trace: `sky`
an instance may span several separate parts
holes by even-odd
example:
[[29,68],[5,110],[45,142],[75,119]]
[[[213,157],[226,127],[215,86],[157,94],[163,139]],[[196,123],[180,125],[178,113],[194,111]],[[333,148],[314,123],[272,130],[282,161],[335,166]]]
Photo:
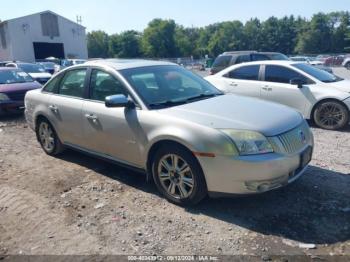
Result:
[[0,19],[5,20],[47,10],[53,11],[71,20],[76,21],[76,15],[82,16],[82,23],[87,29],[87,31],[98,30],[103,30],[110,34],[132,29],[142,31],[153,18],[173,19],[179,24],[189,27],[199,27],[208,25],[212,23],[233,20],[239,20],[244,22],[254,17],[264,20],[271,16],[282,17],[285,15],[292,15],[310,18],[314,13],[321,12],[344,11],[350,11],[350,0],[234,0],[24,0],[2,0],[0,11]]

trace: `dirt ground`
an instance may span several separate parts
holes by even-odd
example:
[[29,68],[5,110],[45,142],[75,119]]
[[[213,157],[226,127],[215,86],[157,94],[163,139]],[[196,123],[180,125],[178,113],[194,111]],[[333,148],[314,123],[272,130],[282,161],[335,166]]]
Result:
[[[53,158],[44,154],[36,140],[34,134],[27,126],[22,117],[1,119],[0,127],[0,254],[194,254],[253,254],[261,256],[267,255],[300,254],[324,255],[329,254],[350,254],[350,128],[343,132],[335,132],[313,129],[316,141],[315,155],[311,166],[303,177],[288,187],[261,195],[241,198],[223,199],[206,199],[197,207],[186,209],[172,205],[159,196],[154,186],[146,182],[144,176],[112,164],[70,150],[59,158]],[[315,244],[315,248],[309,249],[303,247],[304,243]]]
[[186,254],[209,255],[241,255],[250,254],[260,256],[265,260],[274,255],[308,255],[312,257],[326,255],[350,255],[350,128],[341,132],[326,131],[313,128],[316,144],[314,158],[306,174],[288,187],[260,195],[240,198],[220,199],[205,199],[199,206],[186,209],[171,204],[159,196],[154,185],[147,183],[143,175],[97,159],[69,150],[59,158],[50,157],[44,154],[36,140],[34,133],[27,126],[22,116],[0,118],[0,255],[25,254],[39,255],[44,254],[70,255],[95,254],[182,255]]

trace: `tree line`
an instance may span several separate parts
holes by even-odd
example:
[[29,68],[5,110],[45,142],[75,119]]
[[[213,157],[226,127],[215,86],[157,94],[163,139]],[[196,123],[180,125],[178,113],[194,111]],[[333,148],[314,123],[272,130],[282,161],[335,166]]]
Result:
[[338,53],[350,52],[350,12],[333,12],[328,14],[322,13],[317,13],[310,19],[300,17],[288,16],[281,18],[271,17],[264,21],[254,18],[244,23],[237,20],[217,23],[198,28],[194,27],[186,27],[176,24],[174,20],[153,19],[142,32],[131,30],[116,34],[109,35],[103,31],[92,31],[87,34],[88,53],[90,58],[104,58],[108,57],[129,58],[141,57],[154,58],[164,58],[187,57],[202,58],[206,55],[214,57],[221,53],[226,51],[243,50],[274,51],[286,54],[303,54]]

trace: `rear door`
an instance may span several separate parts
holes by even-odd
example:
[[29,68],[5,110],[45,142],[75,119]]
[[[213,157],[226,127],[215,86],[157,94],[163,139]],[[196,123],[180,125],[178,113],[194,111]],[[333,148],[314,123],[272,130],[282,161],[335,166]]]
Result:
[[[284,66],[278,65],[265,65],[264,72],[264,76],[262,84],[261,98],[266,100],[275,102],[289,106],[296,109],[300,112],[305,115],[305,110],[311,106],[314,100],[314,97],[310,91],[309,85],[313,83],[311,80],[296,71]],[[291,85],[290,82],[294,78],[298,78],[302,80],[306,83],[301,89],[296,85]]]
[[87,70],[85,67],[80,69],[75,69],[67,71],[59,82],[57,93],[52,95],[49,104],[50,120],[52,120],[58,134],[63,143],[81,146],[84,144],[82,128],[82,108],[85,92]]
[[139,109],[135,108],[107,108],[105,105],[105,97],[120,94],[128,96],[128,92],[120,80],[108,72],[98,69],[92,69],[90,79],[89,98],[83,104],[83,121],[85,148],[102,155],[128,164],[136,165],[140,165],[140,151],[135,133],[138,129],[138,125],[137,114]]
[[226,93],[231,93],[239,95],[254,97],[260,97],[261,82],[259,80],[260,69],[260,65],[248,65],[246,66],[242,66],[238,68],[234,69],[222,77],[222,80],[224,88],[223,91]]

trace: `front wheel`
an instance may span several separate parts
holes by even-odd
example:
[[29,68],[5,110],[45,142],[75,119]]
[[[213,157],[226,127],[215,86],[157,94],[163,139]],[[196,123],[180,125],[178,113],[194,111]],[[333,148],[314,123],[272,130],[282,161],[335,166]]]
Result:
[[318,126],[324,129],[333,130],[338,130],[344,128],[349,122],[349,110],[342,104],[338,102],[334,101],[327,101],[319,104],[316,108],[314,112],[314,120],[317,126]]
[[42,148],[45,152],[47,154],[52,156],[57,155],[64,151],[64,147],[60,140],[59,139],[54,129],[47,119],[40,119],[38,123],[36,130],[36,134],[39,142]]
[[176,204],[183,205],[194,205],[201,201],[207,194],[207,188],[203,172],[198,162],[192,154],[188,151],[179,146],[173,145],[169,145],[169,148],[162,148],[156,153],[152,167],[153,178],[158,189],[168,200]]

